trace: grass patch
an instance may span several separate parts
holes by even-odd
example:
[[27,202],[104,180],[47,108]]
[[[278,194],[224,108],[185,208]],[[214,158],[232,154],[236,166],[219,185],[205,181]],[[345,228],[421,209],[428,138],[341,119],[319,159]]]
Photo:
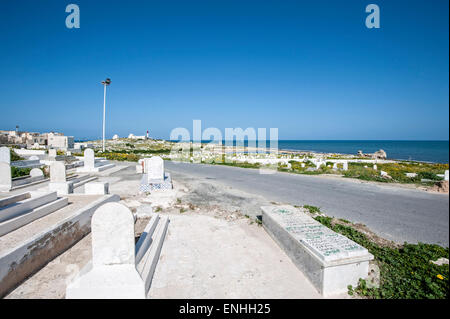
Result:
[[380,269],[380,288],[368,288],[365,280],[361,279],[357,287],[349,287],[349,294],[355,293],[370,298],[415,299],[445,299],[449,297],[449,265],[444,265],[439,266],[429,262],[442,257],[449,258],[449,249],[436,245],[420,243],[418,244],[410,244],[406,243],[400,248],[385,247],[377,244],[369,240],[366,235],[356,230],[351,227],[332,223],[332,218],[328,217],[318,216],[314,218],[334,231],[347,237],[364,247],[374,256]]
[[321,213],[320,208],[315,206],[308,205],[304,205],[303,208],[307,209],[311,214],[316,214]]

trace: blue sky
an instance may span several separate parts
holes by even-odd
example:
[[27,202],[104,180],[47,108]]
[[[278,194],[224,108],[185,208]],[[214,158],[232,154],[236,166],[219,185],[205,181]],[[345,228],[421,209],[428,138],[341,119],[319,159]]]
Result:
[[[0,129],[13,129],[17,123],[21,130],[36,131],[56,130],[79,139],[101,137],[103,90],[100,82],[106,77],[113,79],[107,95],[107,136],[135,134],[143,136],[148,128],[152,137],[167,138],[174,127],[185,127],[192,131],[192,119],[200,119],[204,128],[217,127],[223,131],[227,127],[278,127],[280,139],[448,139],[449,135],[449,25],[448,0],[416,1],[407,0],[284,1],[190,1],[69,1],[0,1]],[[375,2],[381,10],[381,29],[365,28],[365,6]],[[79,4],[81,14],[81,29],[67,29],[65,6],[71,3]]]

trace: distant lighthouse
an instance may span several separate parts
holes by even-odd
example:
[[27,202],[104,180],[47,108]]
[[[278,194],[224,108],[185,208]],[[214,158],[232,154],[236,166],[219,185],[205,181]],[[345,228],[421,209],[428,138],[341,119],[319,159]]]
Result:
[[147,129],[146,138],[149,139],[149,131]]

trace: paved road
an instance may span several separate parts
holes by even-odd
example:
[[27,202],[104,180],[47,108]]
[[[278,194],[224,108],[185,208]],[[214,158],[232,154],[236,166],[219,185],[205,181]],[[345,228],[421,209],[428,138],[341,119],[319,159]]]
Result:
[[332,178],[284,173],[279,173],[267,175],[259,174],[259,170],[213,165],[181,163],[166,161],[165,165],[168,171],[174,173],[183,173],[203,178],[214,179],[236,189],[265,196],[270,201],[284,202],[299,205],[309,204],[320,207],[327,215],[362,223],[385,238],[400,242],[418,242],[435,243],[448,246],[449,240],[449,196],[445,194],[429,193],[417,190],[350,181],[342,178]]

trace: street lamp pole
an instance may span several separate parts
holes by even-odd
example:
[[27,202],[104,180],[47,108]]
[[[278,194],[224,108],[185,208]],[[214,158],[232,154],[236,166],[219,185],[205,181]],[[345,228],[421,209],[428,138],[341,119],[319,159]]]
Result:
[[104,94],[103,113],[103,127],[102,144],[102,151],[105,152],[105,120],[106,102],[106,88],[111,82],[111,81],[108,77],[106,80],[101,82],[103,84],[104,88]]

